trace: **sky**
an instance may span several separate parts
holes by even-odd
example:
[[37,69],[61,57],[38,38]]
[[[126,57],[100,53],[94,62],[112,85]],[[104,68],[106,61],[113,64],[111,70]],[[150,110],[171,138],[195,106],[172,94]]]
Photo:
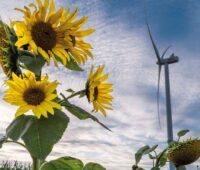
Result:
[[[89,20],[85,28],[95,28],[96,32],[86,40],[93,45],[94,60],[89,60],[83,67],[85,71],[80,73],[75,73],[65,69],[61,65],[59,68],[47,67],[45,72],[50,74],[51,80],[58,79],[62,86],[58,87],[61,92],[69,88],[80,90],[84,87],[91,64],[96,66],[105,64],[106,68],[105,72],[109,72],[109,81],[114,84],[114,92],[113,111],[109,111],[106,119],[99,113],[93,113],[114,132],[109,132],[90,120],[84,121],[80,121],[70,115],[71,121],[66,132],[60,142],[56,145],[48,159],[49,160],[64,156],[71,156],[79,158],[86,162],[92,161],[101,163],[109,170],[129,170],[134,163],[134,155],[138,148],[147,144],[152,145],[159,144],[161,150],[166,144],[167,137],[166,122],[164,78],[163,72],[161,73],[160,92],[160,103],[161,129],[159,128],[156,105],[156,97],[158,74],[158,69],[156,63],[156,58],[150,42],[144,18],[144,6],[146,6],[147,13],[152,33],[160,51],[162,51],[170,45],[172,46],[167,55],[174,53],[181,58],[179,62],[170,66],[171,91],[174,132],[174,137],[180,129],[190,129],[191,133],[185,138],[194,137],[199,137],[200,128],[199,124],[200,116],[200,89],[200,74],[198,74],[200,70],[200,50],[199,46],[200,42],[200,14],[199,9],[200,5],[198,0],[122,0],[56,0],[57,7],[62,6],[73,8],[79,7],[79,17],[84,15],[89,16]],[[19,1],[11,0],[0,0],[0,14],[3,20],[8,23],[10,20],[21,19],[22,15],[13,9],[16,7],[23,8],[24,5],[28,5],[33,0],[23,0]],[[0,107],[1,111],[0,126],[0,133],[4,134],[6,126],[13,120],[16,108],[2,101],[5,77],[1,70],[0,75],[0,82],[1,86],[0,95]],[[0,151],[0,160],[9,160],[30,161],[30,157],[19,147],[15,145],[5,145]],[[71,101],[78,104],[88,110],[93,109],[88,105],[86,100],[74,99]],[[147,170],[151,164],[146,158],[142,163]],[[194,169],[198,162],[191,166],[187,169]]]

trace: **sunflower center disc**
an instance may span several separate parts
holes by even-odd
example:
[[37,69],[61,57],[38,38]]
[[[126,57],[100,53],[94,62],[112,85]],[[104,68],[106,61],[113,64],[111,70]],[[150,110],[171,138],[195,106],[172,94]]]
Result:
[[31,32],[32,39],[33,39],[37,46],[41,47],[42,49],[46,51],[51,50],[55,47],[56,43],[56,33],[54,29],[52,27],[50,23],[40,22],[39,22],[34,25],[33,26]]
[[33,105],[38,105],[42,102],[44,101],[45,97],[45,96],[44,92],[39,89],[29,89],[27,90],[26,90],[23,96],[24,99],[28,104]]
[[95,87],[94,90],[94,100],[96,101],[98,97],[98,87]]

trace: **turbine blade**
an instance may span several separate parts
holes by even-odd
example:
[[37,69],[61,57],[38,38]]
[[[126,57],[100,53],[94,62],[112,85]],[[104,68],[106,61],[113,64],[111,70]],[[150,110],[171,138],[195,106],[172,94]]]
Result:
[[158,61],[158,63],[160,63],[160,59],[161,60],[159,52],[156,45],[152,36],[148,22],[147,16],[146,18],[146,23],[148,31],[149,36],[153,47]]
[[160,97],[160,76],[162,68],[161,64],[160,66],[159,64],[158,71],[158,78],[157,93],[157,111],[159,124],[160,129],[161,127],[160,112],[160,103],[159,105]]
[[166,53],[172,46],[171,45],[167,47],[162,54],[161,59],[163,59]]

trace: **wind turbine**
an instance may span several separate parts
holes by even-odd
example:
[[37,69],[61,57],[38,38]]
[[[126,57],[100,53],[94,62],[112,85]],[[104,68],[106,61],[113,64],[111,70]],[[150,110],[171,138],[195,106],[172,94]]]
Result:
[[[160,125],[159,108],[159,97],[160,81],[160,77],[162,66],[164,66],[165,76],[165,84],[166,102],[166,107],[167,125],[167,130],[168,142],[173,141],[173,123],[172,119],[171,102],[170,87],[169,70],[169,65],[175,63],[179,62],[179,58],[172,53],[168,58],[163,58],[170,47],[170,46],[165,50],[164,51],[160,57],[160,54],[153,39],[150,29],[147,18],[146,19],[146,23],[147,27],[151,42],[155,52],[157,58],[158,72],[158,80],[157,97],[157,109],[158,113],[159,123]],[[174,165],[170,163],[170,170],[175,170],[175,169]]]

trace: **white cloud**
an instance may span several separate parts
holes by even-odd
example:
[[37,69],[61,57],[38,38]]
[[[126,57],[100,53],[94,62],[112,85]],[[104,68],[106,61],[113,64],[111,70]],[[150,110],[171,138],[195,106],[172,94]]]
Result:
[[[62,140],[56,146],[51,154],[50,158],[54,158],[67,155],[74,156],[83,159],[85,162],[94,161],[104,164],[110,170],[117,170],[115,169],[125,170],[130,169],[133,163],[135,151],[141,146],[148,143],[153,144],[159,143],[163,146],[166,139],[166,128],[164,108],[163,100],[161,106],[162,115],[161,120],[163,125],[161,131],[158,126],[156,106],[157,68],[155,58],[146,31],[145,27],[131,30],[122,22],[118,22],[113,18],[107,18],[103,6],[106,5],[98,1],[88,1],[69,1],[69,5],[75,7],[80,5],[80,13],[90,16],[89,22],[87,26],[95,27],[97,30],[95,34],[87,39],[93,44],[95,60],[87,63],[84,67],[86,72],[82,73],[70,74],[71,72],[60,67],[58,70],[54,68],[47,68],[46,72],[50,73],[51,79],[58,79],[61,83],[60,90],[71,88],[78,90],[84,87],[84,82],[86,81],[91,63],[95,63],[95,65],[106,64],[106,71],[110,73],[110,79],[114,86],[114,111],[109,113],[107,119],[102,118],[101,114],[94,114],[103,122],[113,129],[113,133],[106,131],[98,125],[90,121],[80,121],[71,116],[71,122]],[[186,54],[190,55],[188,51],[184,51],[180,45],[175,51],[184,59],[180,63],[173,66],[171,70],[172,97],[175,104],[173,108],[174,113],[174,121],[176,122],[175,131],[180,127],[178,123],[181,120],[186,119],[193,124],[197,124],[198,120],[182,116],[182,112],[193,103],[199,99],[199,94],[196,93],[199,86],[199,77],[198,73],[199,59],[193,58],[187,58]],[[19,18],[17,12],[12,10],[15,7],[21,7],[31,1],[21,1],[17,3],[13,0],[11,1],[4,1],[0,5],[4,9],[0,14],[7,21],[11,18]],[[18,160],[25,161],[29,160],[23,152],[18,147],[8,146],[0,150],[0,159]],[[1,131],[11,120],[14,114],[15,109],[6,104],[1,102],[0,106],[2,114],[0,127]],[[164,96],[163,77],[161,78],[161,99]],[[88,109],[87,102],[81,102],[73,100]],[[68,1],[59,1],[63,5]],[[199,134],[193,133],[192,135],[196,136]],[[14,148],[15,154],[11,154]],[[143,162],[148,165],[148,162]],[[1,81],[3,76],[1,74]]]

